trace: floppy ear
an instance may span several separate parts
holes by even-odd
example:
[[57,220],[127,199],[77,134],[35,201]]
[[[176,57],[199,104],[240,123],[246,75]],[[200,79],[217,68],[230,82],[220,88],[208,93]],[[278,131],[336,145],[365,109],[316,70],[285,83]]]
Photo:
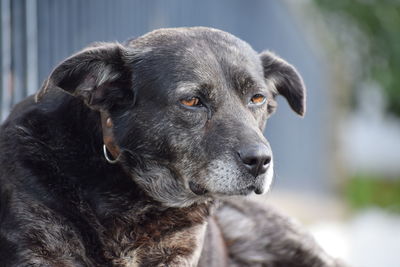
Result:
[[45,82],[40,90],[36,95],[36,100],[39,101],[42,96],[49,90],[53,88],[58,88],[72,95],[80,98],[90,107],[96,110],[107,110],[116,105],[120,105],[125,102],[133,100],[133,93],[131,85],[131,72],[127,62],[127,51],[123,46],[117,43],[97,43],[92,46],[87,48],[68,58],[56,67]]
[[260,54],[261,61],[263,66],[264,74],[265,79],[272,81],[280,95],[284,96],[287,100],[292,109],[297,113],[302,116],[305,114],[306,104],[306,90],[302,79],[295,68],[291,65],[282,59],[270,52],[266,51]]

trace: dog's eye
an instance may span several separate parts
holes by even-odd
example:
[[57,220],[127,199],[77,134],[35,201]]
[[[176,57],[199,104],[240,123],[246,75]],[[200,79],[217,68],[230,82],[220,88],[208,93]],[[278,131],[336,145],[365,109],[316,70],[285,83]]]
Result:
[[254,95],[251,99],[251,104],[261,105],[261,104],[265,103],[266,99],[266,97],[265,96],[260,94],[258,94]]
[[196,97],[193,97],[189,99],[184,99],[180,101],[183,105],[190,107],[197,107],[202,106],[200,99]]

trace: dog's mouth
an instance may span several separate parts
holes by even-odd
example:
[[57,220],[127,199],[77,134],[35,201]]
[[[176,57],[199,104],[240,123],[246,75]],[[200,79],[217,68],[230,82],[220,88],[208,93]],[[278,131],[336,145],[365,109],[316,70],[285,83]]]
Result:
[[[263,192],[262,188],[259,188],[254,185],[250,185],[250,186],[243,188],[238,189],[233,192],[223,192],[225,193],[219,192],[213,194],[220,195],[248,195],[254,192],[257,194],[262,194]],[[211,192],[209,192],[204,186],[192,181],[189,182],[189,187],[190,189],[195,195],[199,196],[203,196]]]
[[254,186],[252,185],[248,187],[243,189],[240,189],[236,192],[238,192],[237,195],[248,195],[253,192],[260,191]]
[[192,192],[197,195],[200,196],[207,194],[209,191],[206,189],[201,185],[192,181],[189,182],[189,187]]

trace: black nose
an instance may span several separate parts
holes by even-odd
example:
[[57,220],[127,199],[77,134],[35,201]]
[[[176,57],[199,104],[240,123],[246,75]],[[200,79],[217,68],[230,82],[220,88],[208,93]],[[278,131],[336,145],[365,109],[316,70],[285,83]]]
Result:
[[240,150],[239,151],[239,156],[242,161],[244,165],[253,176],[256,177],[259,175],[264,174],[267,170],[271,161],[271,156],[270,149],[264,145],[255,145],[251,146],[248,146]]

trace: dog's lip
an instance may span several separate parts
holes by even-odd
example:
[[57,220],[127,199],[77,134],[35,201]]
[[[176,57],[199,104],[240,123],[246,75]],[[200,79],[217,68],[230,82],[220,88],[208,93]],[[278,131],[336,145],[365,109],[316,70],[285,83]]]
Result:
[[[250,185],[250,186],[243,188],[238,189],[233,192],[218,192],[220,193],[215,192],[215,194],[220,195],[233,195],[231,196],[238,195],[247,195],[251,193],[252,192],[258,192],[257,188],[253,185]],[[191,181],[189,183],[189,187],[192,192],[197,195],[200,196],[206,195],[206,194],[210,192],[201,185],[195,182]]]
[[201,185],[195,182],[191,181],[189,183],[189,187],[192,192],[197,195],[204,195],[209,192],[208,191],[207,189],[206,189]]
[[[257,194],[262,194],[263,192],[262,188],[255,185],[249,185],[249,186],[237,189],[232,192],[214,192],[214,194],[219,195],[233,195],[231,196],[238,195],[248,195],[254,192]],[[213,192],[210,192],[200,184],[192,181],[189,181],[188,186],[189,184],[189,189],[195,194],[199,196],[202,196]]]
[[255,191],[255,186],[247,186],[249,187],[239,188],[229,192],[217,192],[214,194],[222,197],[225,196],[246,196],[250,194]]
[[256,187],[254,191],[256,195],[257,194],[259,195],[263,194],[263,189],[259,187]]
[[247,195],[256,190],[257,190],[255,186],[253,185],[251,185],[245,188],[241,189],[238,190],[239,195]]

